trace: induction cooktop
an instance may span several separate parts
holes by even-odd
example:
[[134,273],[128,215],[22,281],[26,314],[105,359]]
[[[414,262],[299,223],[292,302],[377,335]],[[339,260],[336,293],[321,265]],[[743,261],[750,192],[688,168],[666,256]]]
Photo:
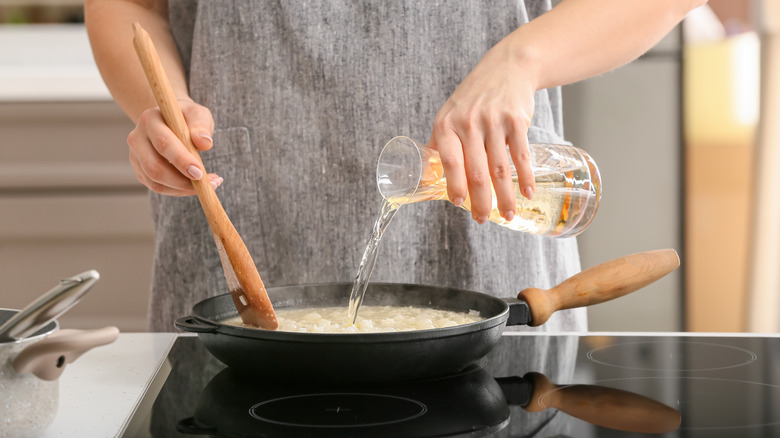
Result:
[[163,368],[148,389],[122,436],[129,437],[180,437],[203,436],[232,437],[624,437],[780,437],[780,337],[641,335],[622,334],[552,335],[506,332],[497,346],[485,358],[454,374],[418,381],[378,384],[338,384],[240,374],[214,359],[195,336],[181,336],[175,341]]

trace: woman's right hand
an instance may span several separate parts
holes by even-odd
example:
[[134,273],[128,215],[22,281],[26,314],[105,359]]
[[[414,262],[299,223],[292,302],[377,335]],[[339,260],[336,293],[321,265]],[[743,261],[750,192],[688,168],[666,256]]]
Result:
[[[134,130],[128,135],[127,142],[130,150],[129,159],[139,181],[154,192],[172,196],[190,196],[195,194],[191,181],[207,177],[215,189],[222,183],[223,179],[214,173],[206,175],[200,159],[188,151],[186,147],[167,126],[158,107],[156,107],[145,110],[140,116]],[[214,127],[213,119],[209,109],[190,100],[180,100],[179,103],[190,131],[192,142],[199,151],[209,150],[213,144],[212,136]]]

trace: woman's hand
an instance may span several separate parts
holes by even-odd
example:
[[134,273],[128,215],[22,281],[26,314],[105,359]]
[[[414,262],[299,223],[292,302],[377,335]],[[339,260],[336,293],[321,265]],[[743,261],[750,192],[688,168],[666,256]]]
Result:
[[527,134],[533,116],[535,83],[529,70],[500,43],[491,49],[457,88],[439,111],[434,121],[433,132],[429,145],[439,151],[447,182],[449,199],[456,205],[461,205],[468,194],[470,199],[472,216],[478,223],[485,223],[492,208],[491,181],[496,194],[498,210],[506,220],[512,220],[516,210],[515,186],[512,180],[510,157],[517,170],[518,181],[521,192],[526,198],[532,198],[535,187],[531,166]]
[[[204,177],[208,178],[215,189],[223,182],[222,178],[215,174],[206,175],[201,161],[188,151],[186,147],[167,126],[159,109],[155,107],[145,110],[139,118],[136,127],[128,136],[127,140],[130,150],[130,161],[135,171],[137,179],[154,192],[174,196],[188,196],[196,194],[190,180],[198,180]],[[179,104],[189,127],[193,144],[200,151],[209,150],[213,144],[212,135],[214,127],[212,115],[208,109],[190,100],[180,100]]]
[[512,161],[517,169],[520,192],[528,198],[533,196],[534,180],[530,167],[527,133],[533,115],[535,91],[576,82],[611,70],[632,61],[654,45],[675,26],[693,9],[703,4],[707,0],[580,0],[559,2],[552,10],[519,27],[490,50],[452,94],[436,116],[429,146],[439,151],[447,181],[449,198],[454,204],[460,205],[469,194],[473,219],[481,223],[486,221],[492,205],[491,180],[496,193],[498,210],[505,219],[511,219],[516,208],[506,149],[508,144]]

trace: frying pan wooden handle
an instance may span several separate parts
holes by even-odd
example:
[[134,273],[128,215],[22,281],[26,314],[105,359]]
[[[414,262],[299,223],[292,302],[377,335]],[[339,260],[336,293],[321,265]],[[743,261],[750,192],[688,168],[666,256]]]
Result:
[[596,425],[623,431],[658,434],[672,431],[678,429],[681,423],[681,416],[680,412],[662,403],[639,394],[607,387],[592,385],[570,385],[558,386],[549,381],[547,377],[538,373],[528,373],[522,378],[533,383],[533,391],[530,402],[523,408],[530,412],[538,412],[548,408],[557,409],[575,417]]
[[555,311],[592,305],[618,298],[639,289],[661,278],[676,269],[680,264],[679,257],[674,249],[663,249],[638,253],[618,258],[592,267],[573,276],[556,286],[548,290],[529,288],[519,292],[518,297],[528,303],[532,316],[531,326],[537,326],[546,322]]
[[[276,329],[278,325],[273,308],[257,269],[246,246],[227,215],[207,177],[197,180],[191,180],[219,249],[220,242],[229,260],[229,266],[223,265],[229,282],[233,275],[243,290],[239,293],[232,289],[234,300],[244,323],[250,324],[269,329]],[[136,21],[133,25],[134,35],[133,44],[155,98],[166,123],[179,139],[203,166],[200,156],[192,141],[188,126],[150,36]],[[246,303],[239,302],[242,296],[246,298]]]

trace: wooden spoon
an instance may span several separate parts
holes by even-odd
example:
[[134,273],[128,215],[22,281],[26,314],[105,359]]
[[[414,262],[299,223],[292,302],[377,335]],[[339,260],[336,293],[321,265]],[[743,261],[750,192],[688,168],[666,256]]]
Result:
[[[243,322],[250,325],[273,330],[279,326],[271,303],[256,267],[243,241],[228,217],[207,177],[191,181],[207,219],[215,241],[228,285],[235,305]],[[148,33],[137,22],[133,24],[134,36],[134,46],[158,105],[166,123],[193,155],[200,161],[200,156],[191,139],[190,132],[173,90],[161,64],[158,54]]]

